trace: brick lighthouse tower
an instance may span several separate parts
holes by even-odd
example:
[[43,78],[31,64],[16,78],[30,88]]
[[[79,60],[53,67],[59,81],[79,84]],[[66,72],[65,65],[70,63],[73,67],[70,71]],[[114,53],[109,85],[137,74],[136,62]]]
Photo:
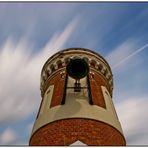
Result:
[[115,110],[112,100],[113,81],[112,74],[110,67],[104,58],[100,55],[88,49],[80,48],[70,48],[59,52],[50,57],[44,65],[41,74],[41,86],[40,84],[42,100],[39,111],[33,128],[31,137],[28,145],[40,145],[59,146],[70,145],[79,141],[81,144],[98,146],[100,145],[104,146],[107,145],[111,146],[120,145],[124,145],[126,144],[122,129]]

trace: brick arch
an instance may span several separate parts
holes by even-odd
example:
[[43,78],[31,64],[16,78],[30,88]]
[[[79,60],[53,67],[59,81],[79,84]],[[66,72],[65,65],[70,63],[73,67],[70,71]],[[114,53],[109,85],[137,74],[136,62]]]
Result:
[[90,64],[91,67],[95,68],[95,66],[97,62],[93,59],[91,59]]
[[58,66],[58,69],[63,67],[62,64],[62,60],[59,60],[56,62]]

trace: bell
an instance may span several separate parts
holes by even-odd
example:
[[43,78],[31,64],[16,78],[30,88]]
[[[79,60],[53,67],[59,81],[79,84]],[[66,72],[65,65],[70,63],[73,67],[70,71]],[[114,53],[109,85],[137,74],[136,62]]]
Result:
[[88,64],[87,63],[84,59],[76,58],[75,59],[71,59],[66,68],[67,68],[67,72],[69,76],[73,78],[78,80],[83,78],[88,74],[89,70]]

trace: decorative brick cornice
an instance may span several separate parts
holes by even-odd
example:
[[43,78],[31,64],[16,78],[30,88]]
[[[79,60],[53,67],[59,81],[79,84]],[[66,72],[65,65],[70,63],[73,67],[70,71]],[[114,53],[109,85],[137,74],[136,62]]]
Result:
[[94,69],[95,70],[99,73],[105,78],[109,85],[110,86],[111,94],[112,96],[113,82],[113,77],[111,69],[109,65],[105,59],[102,56],[95,52],[88,49],[82,48],[70,48],[60,51],[49,58],[44,65],[42,69],[41,76],[41,81],[40,86],[42,98],[44,94],[44,88],[48,79],[52,76],[55,72],[56,71],[61,69],[62,72],[66,71],[66,66],[69,61],[74,58],[77,57],[84,59],[88,64],[90,67],[90,69]]

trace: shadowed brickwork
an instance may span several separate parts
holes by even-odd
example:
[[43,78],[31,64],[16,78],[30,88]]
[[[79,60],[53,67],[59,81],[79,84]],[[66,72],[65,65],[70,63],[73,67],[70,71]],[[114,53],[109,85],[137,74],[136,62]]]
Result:
[[65,120],[60,120],[50,123],[36,131],[30,140],[30,145],[43,145],[56,146],[69,145],[73,143],[78,140],[90,146],[100,146],[98,145],[104,146],[125,145],[125,140],[121,133],[111,126],[102,122],[97,121],[88,119],[63,119]]
[[109,88],[107,82],[101,77],[103,76],[101,76],[94,71],[93,74],[89,74],[90,85],[91,93],[92,97],[93,105],[97,105],[101,107],[106,108],[106,106],[104,98],[102,93],[101,86],[106,86],[104,87]]
[[59,73],[57,74],[49,81],[49,85],[54,85],[54,89],[53,96],[51,102],[50,107],[53,107],[61,104],[61,103],[63,96],[65,79],[62,79],[60,74]]

